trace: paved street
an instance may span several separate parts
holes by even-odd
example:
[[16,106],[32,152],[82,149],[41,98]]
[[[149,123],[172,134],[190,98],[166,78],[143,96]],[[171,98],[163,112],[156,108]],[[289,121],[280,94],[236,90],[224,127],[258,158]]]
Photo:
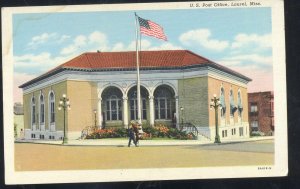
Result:
[[262,141],[246,142],[239,143],[215,145],[214,144],[206,145],[172,146],[144,146],[138,147],[112,146],[66,146],[51,144],[42,144],[20,143],[15,143],[15,167],[16,171],[32,171],[55,170],[81,170],[104,169],[119,169],[142,168],[160,168],[183,167],[200,167],[223,166],[263,165],[272,165],[274,162],[274,147],[273,140],[266,140]]

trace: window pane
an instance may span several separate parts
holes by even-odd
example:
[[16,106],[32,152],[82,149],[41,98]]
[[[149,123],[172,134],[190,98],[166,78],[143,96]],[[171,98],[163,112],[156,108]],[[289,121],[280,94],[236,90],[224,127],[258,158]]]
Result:
[[133,110],[135,109],[135,100],[130,100],[130,109]]
[[108,101],[106,101],[106,110],[109,111],[110,109],[110,102]]
[[112,118],[110,119],[113,120],[117,120],[117,111],[111,111]]
[[130,116],[131,120],[135,120],[135,111],[134,110],[130,110]]
[[110,117],[110,111],[106,111],[106,117],[107,119],[105,120],[111,120]]
[[122,111],[117,112],[119,113],[118,118],[119,116],[119,120],[120,120],[124,119],[122,117]]
[[146,110],[143,110],[142,115],[142,119],[146,120],[147,119],[147,115]]
[[155,119],[160,119],[159,114],[159,113],[158,109],[155,109]]
[[160,119],[166,119],[166,114],[165,109],[161,109],[160,114]]
[[116,101],[111,101],[111,111],[116,111],[117,110],[117,106],[115,105],[117,105]]
[[41,115],[40,113],[41,118],[40,116],[41,123],[44,123],[44,104],[42,104],[41,107]]
[[161,109],[165,109],[166,108],[165,105],[165,99],[161,99],[159,100],[160,108]]

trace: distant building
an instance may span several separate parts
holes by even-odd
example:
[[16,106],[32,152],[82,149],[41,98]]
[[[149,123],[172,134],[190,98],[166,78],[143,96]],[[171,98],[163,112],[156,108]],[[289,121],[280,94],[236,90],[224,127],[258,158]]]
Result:
[[[64,123],[64,112],[58,110],[59,101],[64,93],[70,99],[71,110],[66,112],[66,127],[68,139],[76,139],[81,136],[81,132],[85,127],[96,125],[100,128],[123,127],[127,128],[130,121],[137,119],[136,52],[107,52],[85,53],[75,58],[20,86],[23,90],[25,139],[44,139],[59,140],[63,139]],[[179,127],[179,121],[192,124],[204,135],[214,140],[215,134],[215,111],[210,111],[209,104],[214,93],[218,96],[223,109],[219,111],[219,134],[222,140],[249,137],[247,89],[247,84],[251,79],[226,67],[222,66],[188,50],[169,50],[164,51],[140,51],[141,100],[142,120],[143,126],[153,126],[161,123],[168,126]]]
[[15,132],[15,136],[16,138],[20,138],[21,128],[24,132],[24,118],[23,105],[20,103],[15,103],[14,106],[14,126],[16,125],[15,131],[13,132]]
[[274,133],[274,95],[272,91],[268,91],[266,92],[262,92],[248,93],[249,111],[249,115],[250,131],[253,132],[258,131],[263,133],[266,135],[273,135]]

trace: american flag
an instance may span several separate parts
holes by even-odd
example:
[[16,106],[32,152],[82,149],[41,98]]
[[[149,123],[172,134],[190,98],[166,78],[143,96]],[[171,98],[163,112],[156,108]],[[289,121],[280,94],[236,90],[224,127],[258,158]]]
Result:
[[166,35],[165,35],[162,27],[154,22],[138,17],[138,19],[140,27],[140,33],[160,39],[167,41],[167,39]]

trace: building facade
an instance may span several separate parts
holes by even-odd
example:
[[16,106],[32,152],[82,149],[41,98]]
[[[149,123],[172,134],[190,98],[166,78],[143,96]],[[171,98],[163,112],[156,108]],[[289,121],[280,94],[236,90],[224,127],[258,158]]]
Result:
[[[71,110],[66,112],[66,127],[69,138],[74,139],[79,138],[83,129],[88,126],[96,125],[100,128],[107,127],[127,127],[131,120],[137,120],[136,67],[136,52],[98,52],[96,53],[85,53],[20,86],[23,90],[25,138],[30,139],[50,139],[59,140],[63,138],[64,121],[63,112],[57,109],[61,97],[64,93],[70,100]],[[215,112],[210,110],[209,103],[214,94],[218,96],[222,105],[219,115],[219,135],[225,140],[234,138],[249,137],[247,83],[252,80],[243,75],[211,61],[190,51],[184,50],[168,50],[164,51],[140,51],[141,104],[143,126],[153,126],[160,123],[173,127],[179,127],[180,122],[190,123],[196,126],[201,134],[211,139],[215,138]]]
[[274,133],[274,95],[272,91],[269,91],[265,92],[248,93],[249,109],[249,120],[251,132],[261,132],[265,134],[263,135],[273,135]]

